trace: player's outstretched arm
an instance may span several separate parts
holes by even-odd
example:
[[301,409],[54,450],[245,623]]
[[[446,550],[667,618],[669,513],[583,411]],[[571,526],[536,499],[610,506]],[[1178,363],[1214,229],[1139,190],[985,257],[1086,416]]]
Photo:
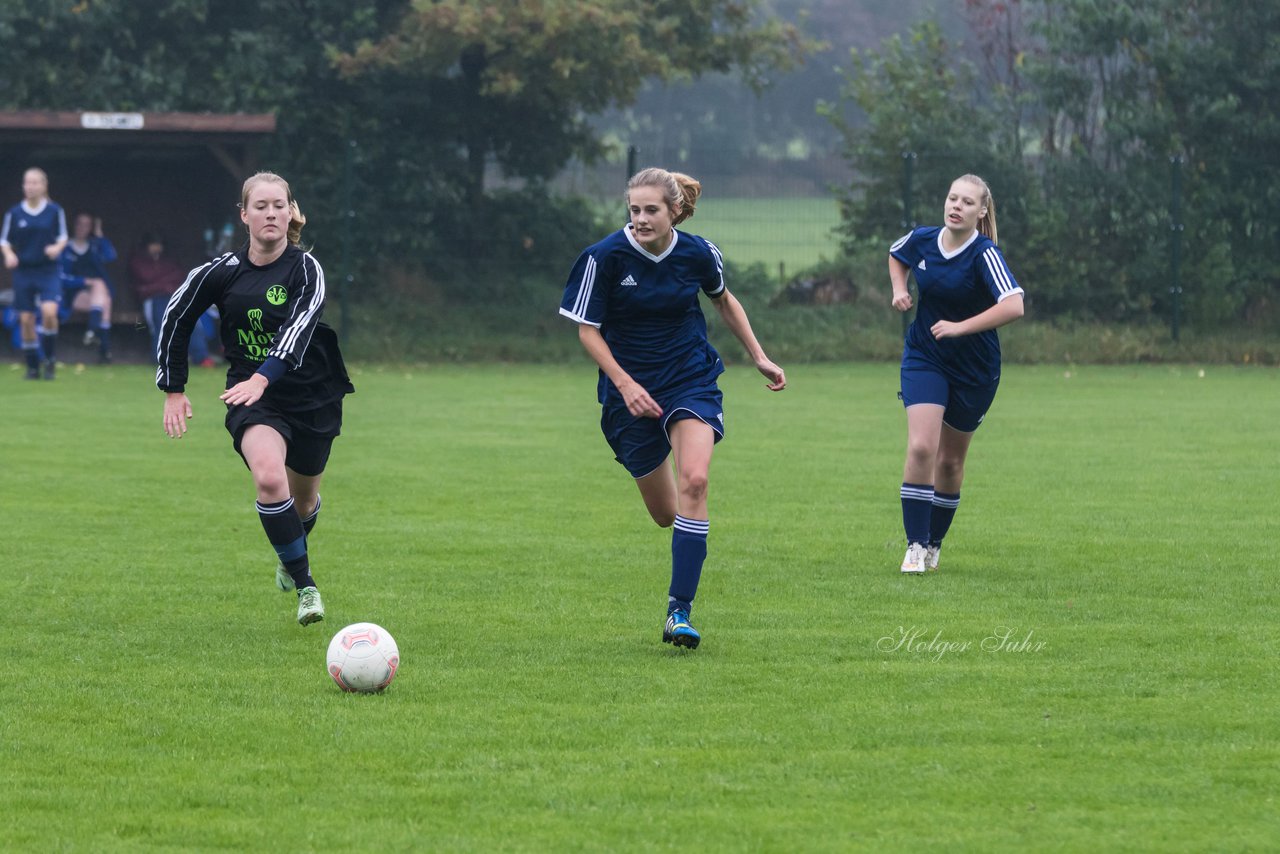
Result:
[[762,375],[770,381],[766,387],[772,391],[781,391],[787,386],[784,370],[768,358],[755,336],[745,311],[740,302],[726,289],[713,303],[725,323],[742,344]]

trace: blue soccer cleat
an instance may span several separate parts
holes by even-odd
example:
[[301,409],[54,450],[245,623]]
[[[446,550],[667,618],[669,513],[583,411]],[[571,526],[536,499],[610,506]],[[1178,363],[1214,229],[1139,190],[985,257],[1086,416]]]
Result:
[[671,643],[675,646],[696,649],[700,642],[700,634],[691,625],[688,611],[678,608],[669,612],[663,633],[662,639],[664,643]]

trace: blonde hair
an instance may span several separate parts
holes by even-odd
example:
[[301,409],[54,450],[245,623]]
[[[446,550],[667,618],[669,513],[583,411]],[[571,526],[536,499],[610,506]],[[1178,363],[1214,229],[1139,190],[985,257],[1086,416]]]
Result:
[[26,169],[23,174],[23,178],[25,183],[26,176],[33,173],[39,177],[44,184],[45,190],[45,197],[48,198],[49,185],[49,181],[47,173],[42,168],[33,166]]
[[249,177],[243,184],[241,206],[242,210],[247,208],[251,191],[258,183],[273,183],[281,185],[285,190],[290,209],[290,220],[287,232],[288,243],[295,246],[300,244],[300,234],[307,221],[293,195],[287,181],[277,174],[267,171],[261,171]]
[[676,225],[693,216],[702,191],[701,183],[685,173],[671,172],[655,166],[640,171],[628,181],[626,197],[629,203],[630,191],[636,188],[646,186],[656,187],[662,190],[664,199],[672,216],[672,224]]
[[994,243],[998,244],[995,203],[987,182],[979,176],[972,174],[966,174],[957,178],[952,182],[964,181],[975,185],[981,188],[982,194],[980,201],[981,206],[986,208],[986,212],[978,221],[977,230]]

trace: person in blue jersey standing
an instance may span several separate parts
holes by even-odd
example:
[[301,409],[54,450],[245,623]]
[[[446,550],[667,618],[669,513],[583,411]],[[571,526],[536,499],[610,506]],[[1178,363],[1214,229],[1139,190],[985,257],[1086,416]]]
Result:
[[649,514],[660,527],[673,527],[671,576],[662,641],[695,649],[701,638],[689,616],[707,554],[708,520],[708,472],[714,446],[724,435],[722,397],[716,381],[724,367],[708,336],[698,294],[707,296],[768,382],[766,388],[777,392],[786,387],[784,370],[768,359],[754,334],[742,305],[725,287],[720,249],[706,239],[673,228],[693,215],[702,185],[687,175],[650,167],[632,177],[627,186],[628,225],[583,251],[570,273],[559,313],[578,323],[579,340],[600,369],[596,394],[602,407],[601,428],[617,459],[634,478]]
[[958,507],[966,457],[974,434],[994,400],[1000,378],[1001,358],[997,328],[1023,317],[1023,292],[998,248],[995,206],[988,184],[976,175],[965,175],[953,181],[945,201],[943,227],[918,227],[891,245],[889,263],[893,308],[905,312],[913,306],[906,279],[914,273],[919,293],[918,313],[906,333],[899,391],[907,414],[908,444],[900,495],[907,548],[900,571],[915,574],[937,569],[942,543]]
[[314,257],[299,246],[301,228],[306,222],[285,180],[271,172],[259,172],[243,184],[241,214],[249,235],[248,243],[193,270],[170,300],[161,323],[158,351],[157,386],[166,393],[162,425],[171,439],[183,436],[193,409],[185,391],[189,339],[198,321],[210,306],[217,306],[221,319],[221,335],[229,365],[222,400],[227,406],[225,425],[253,478],[260,521],[278,559],[274,580],[281,591],[298,590],[297,622],[304,626],[324,619],[324,606],[311,571],[307,540],[316,523],[321,506],[320,481],[341,426],[343,396],[353,392],[334,331],[320,321],[326,298],[324,273]]
[[60,255],[61,278],[63,287],[63,302],[59,316],[64,319],[74,311],[85,311],[88,315],[84,343],[86,347],[96,343],[99,351],[98,361],[103,364],[111,362],[110,336],[112,303],[114,290],[106,265],[119,257],[112,242],[103,235],[102,220],[87,213],[79,213],[74,219],[71,237]]
[[[61,294],[61,280],[58,259],[69,238],[64,210],[49,199],[47,174],[39,168],[28,168],[23,177],[24,200],[6,212],[0,231],[0,247],[6,268],[13,271],[15,302],[19,315],[22,344],[27,366],[26,379],[39,379],[41,375],[41,354],[44,360],[43,375],[48,381],[55,378],[59,302]],[[42,332],[37,339],[37,312],[39,312]]]

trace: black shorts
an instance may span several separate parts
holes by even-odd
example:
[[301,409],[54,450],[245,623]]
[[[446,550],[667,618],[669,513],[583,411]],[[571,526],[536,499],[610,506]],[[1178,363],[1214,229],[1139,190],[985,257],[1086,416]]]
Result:
[[225,424],[232,437],[235,451],[243,457],[241,442],[245,428],[254,425],[267,425],[284,437],[286,445],[286,466],[297,473],[306,476],[317,476],[324,472],[333,441],[340,433],[342,417],[341,398],[318,408],[299,411],[283,412],[269,402],[261,400],[249,406],[233,406],[228,408]]

